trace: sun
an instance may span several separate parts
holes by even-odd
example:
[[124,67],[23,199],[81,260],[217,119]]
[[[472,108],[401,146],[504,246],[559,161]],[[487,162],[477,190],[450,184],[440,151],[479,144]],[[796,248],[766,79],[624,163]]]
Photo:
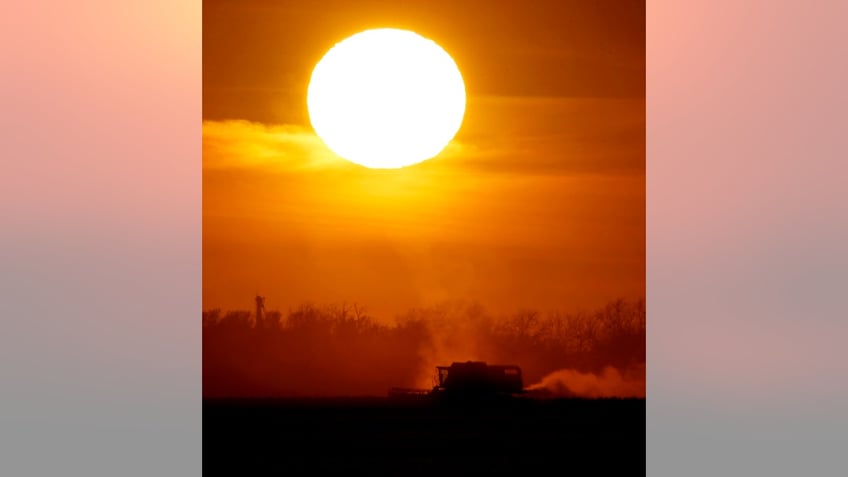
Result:
[[369,168],[388,169],[400,168],[435,157],[449,144],[459,130],[465,114],[466,97],[464,80],[453,58],[435,42],[412,31],[388,28],[365,30],[338,43],[326,53],[313,70],[307,93],[307,104],[310,122],[315,132],[333,153],[347,160]]

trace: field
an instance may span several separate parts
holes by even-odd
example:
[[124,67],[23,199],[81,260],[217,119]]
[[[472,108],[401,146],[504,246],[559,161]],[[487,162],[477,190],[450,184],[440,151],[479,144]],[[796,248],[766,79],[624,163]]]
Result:
[[236,470],[238,475],[360,475],[473,475],[490,473],[524,475],[530,472],[584,475],[645,475],[645,399],[571,399],[519,400],[487,403],[439,404],[427,400],[393,401],[386,398],[341,398],[337,399],[203,400],[203,468],[213,472],[227,469]]

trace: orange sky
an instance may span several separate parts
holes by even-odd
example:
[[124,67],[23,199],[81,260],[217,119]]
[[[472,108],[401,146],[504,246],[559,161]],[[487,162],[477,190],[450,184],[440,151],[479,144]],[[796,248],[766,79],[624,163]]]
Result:
[[[527,6],[514,2],[334,2],[210,1],[204,1],[203,48],[203,307],[250,309],[255,291],[267,296],[267,307],[285,309],[303,302],[360,302],[380,318],[445,299],[478,300],[493,310],[510,311],[520,307],[571,309],[593,307],[617,297],[644,297],[645,269],[645,189],[644,2],[554,2]],[[329,153],[309,128],[305,96],[312,68],[330,46],[353,33],[376,26],[407,28],[433,39],[452,54],[464,76],[468,97],[465,120],[453,143],[438,158],[398,171],[375,171],[348,164]]]

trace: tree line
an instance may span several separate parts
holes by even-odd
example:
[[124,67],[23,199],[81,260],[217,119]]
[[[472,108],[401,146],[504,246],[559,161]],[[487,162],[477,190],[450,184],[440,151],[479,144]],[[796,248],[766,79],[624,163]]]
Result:
[[379,321],[358,305],[303,305],[286,313],[269,309],[259,321],[251,310],[203,310],[203,396],[384,395],[390,387],[430,387],[435,365],[448,365],[454,361],[480,360],[495,364],[518,364],[522,369],[527,386],[560,369],[596,373],[609,366],[621,369],[645,364],[646,313],[644,300],[617,299],[595,310],[576,312],[521,310],[507,314],[492,314],[479,304],[454,302],[412,309],[389,322]]

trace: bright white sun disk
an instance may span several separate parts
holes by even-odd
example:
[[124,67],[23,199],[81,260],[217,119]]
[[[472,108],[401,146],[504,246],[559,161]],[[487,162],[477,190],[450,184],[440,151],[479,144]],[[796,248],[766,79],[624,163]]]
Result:
[[377,29],[364,31],[348,38],[330,49],[314,68],[308,90],[307,103],[311,123],[316,133],[333,152],[345,159],[370,168],[399,168],[429,159],[440,153],[454,137],[462,124],[466,103],[464,81],[455,62],[446,51],[434,42],[413,32],[395,29]]

